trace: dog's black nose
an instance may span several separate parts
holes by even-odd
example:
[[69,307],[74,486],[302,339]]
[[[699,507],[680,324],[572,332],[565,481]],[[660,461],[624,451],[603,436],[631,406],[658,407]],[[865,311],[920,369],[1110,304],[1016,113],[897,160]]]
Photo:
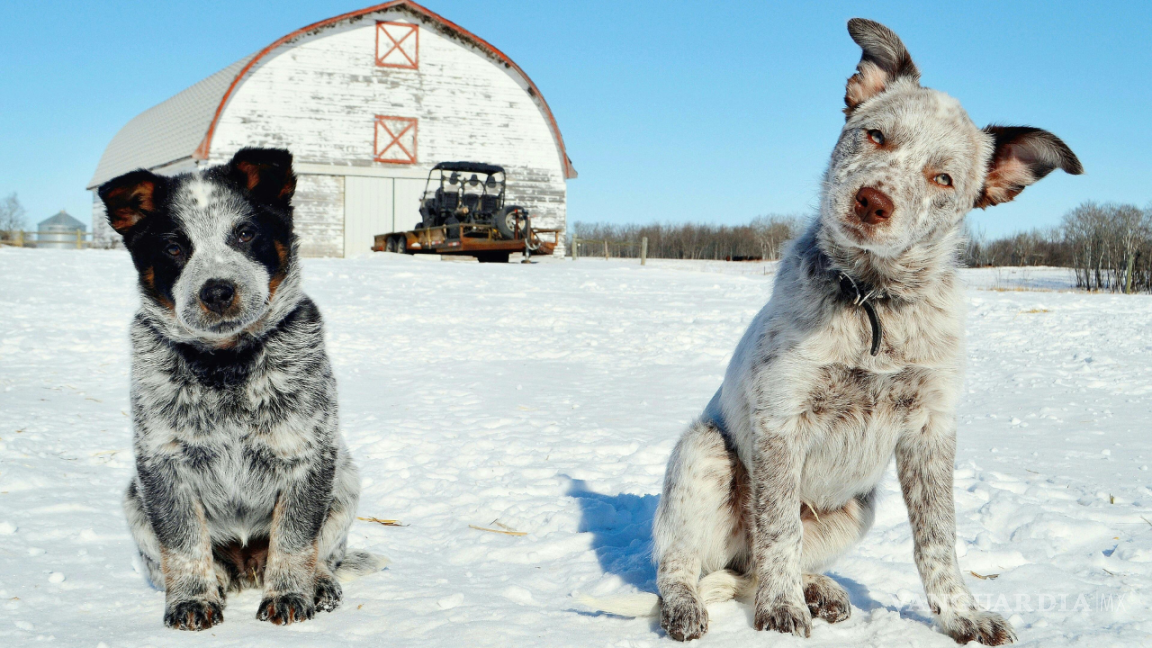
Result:
[[221,314],[231,306],[235,297],[235,285],[229,281],[216,279],[206,281],[202,287],[198,297],[205,308],[217,314]]
[[857,217],[865,223],[875,225],[883,222],[891,218],[894,208],[891,198],[881,191],[872,187],[863,187],[856,193],[854,211]]

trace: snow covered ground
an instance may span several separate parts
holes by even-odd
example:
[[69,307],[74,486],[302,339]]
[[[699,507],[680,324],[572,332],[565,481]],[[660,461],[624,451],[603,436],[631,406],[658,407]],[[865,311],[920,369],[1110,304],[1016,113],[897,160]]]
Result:
[[[340,384],[343,431],[364,475],[360,515],[398,519],[403,527],[356,522],[350,544],[391,557],[389,569],[347,584],[341,609],[284,629],[254,620],[257,591],[231,597],[222,625],[197,635],[162,628],[163,593],[150,589],[134,567],[132,546],[119,506],[131,470],[127,327],[137,300],[131,263],[123,252],[0,249],[0,646],[92,646],[635,646],[672,645],[654,622],[589,613],[572,596],[655,590],[647,548],[664,465],[678,434],[716,390],[734,343],[771,292],[771,264],[566,261],[525,266],[448,263],[382,254],[359,260],[308,260],[305,285],[326,316],[328,346]],[[960,562],[974,592],[1012,620],[1023,643],[1042,647],[1152,645],[1152,297],[1072,293],[1066,270],[966,270],[968,285],[968,391],[961,404],[956,484]],[[710,632],[699,646],[952,646],[952,640],[933,629],[911,556],[913,544],[894,476],[889,474],[874,531],[830,572],[852,594],[852,618],[833,627],[817,620],[811,639],[756,635],[748,606],[733,602],[713,607]],[[516,536],[473,530],[469,525],[526,532]]]

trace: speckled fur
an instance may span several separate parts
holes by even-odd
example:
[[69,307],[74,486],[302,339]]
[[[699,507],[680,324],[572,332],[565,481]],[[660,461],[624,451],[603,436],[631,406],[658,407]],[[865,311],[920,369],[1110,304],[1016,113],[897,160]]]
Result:
[[[226,592],[246,587],[262,587],[265,593],[257,617],[279,624],[310,619],[317,610],[334,610],[342,594],[334,574],[345,563],[366,570],[373,558],[359,552],[346,552],[345,543],[360,493],[357,471],[339,433],[336,385],[325,350],[320,312],[302,291],[296,241],[291,229],[292,159],[288,152],[245,149],[228,165],[167,179],[141,171],[112,180],[101,189],[114,227],[122,234],[140,272],[141,306],[131,325],[132,350],[131,395],[136,470],[124,502],[130,528],[151,581],[166,592],[165,624],[176,628],[199,631],[221,622]],[[236,307],[219,317],[200,305],[197,294],[208,279],[226,279],[236,284]],[[168,242],[181,243],[183,252],[170,258],[155,253]],[[256,229],[251,243],[237,242],[236,233],[243,223]]]
[[[850,610],[844,589],[820,573],[871,527],[876,487],[894,455],[915,539],[915,561],[942,629],[960,642],[1009,643],[1016,635],[1001,616],[979,609],[963,581],[956,559],[952,477],[956,438],[955,409],[961,386],[964,351],[963,292],[955,271],[962,218],[971,208],[1005,201],[1055,168],[1079,174],[1080,164],[1059,138],[1038,129],[977,128],[956,99],[919,85],[919,72],[896,35],[878,23],[855,19],[848,30],[864,51],[857,73],[848,81],[846,121],[823,182],[819,217],[791,247],[780,266],[771,300],[753,321],[734,353],[722,385],[700,419],[681,438],[670,459],[653,533],[662,626],[674,639],[694,639],[707,631],[706,600],[715,600],[715,592],[701,593],[714,573],[745,580],[724,587],[731,596],[753,588],[755,628],[809,636],[813,615],[834,623],[847,617]],[[875,306],[884,325],[883,345],[876,356],[869,355],[870,328],[864,312],[841,299],[833,271],[842,271],[882,292]],[[887,221],[869,226],[853,213],[857,193],[862,187],[876,187],[892,199],[894,209]],[[869,135],[881,130],[882,146]]]

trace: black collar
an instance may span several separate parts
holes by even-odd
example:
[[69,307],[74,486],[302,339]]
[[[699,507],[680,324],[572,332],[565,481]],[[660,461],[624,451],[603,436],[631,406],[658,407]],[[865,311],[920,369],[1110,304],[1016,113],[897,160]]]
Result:
[[865,310],[871,326],[872,336],[870,355],[874,356],[878,354],[883,339],[883,329],[881,321],[872,303],[884,298],[883,292],[864,282],[856,280],[843,271],[834,269],[829,271],[833,276],[833,280],[839,285],[839,294],[842,299],[846,300],[853,306],[861,307]]
[[871,328],[872,336],[870,355],[877,356],[883,339],[883,329],[881,321],[874,307],[874,303],[889,298],[883,290],[852,276],[847,272],[837,267],[831,258],[817,245],[813,245],[815,275],[824,277],[835,288],[837,301],[846,302],[849,306],[863,308],[868,317]]

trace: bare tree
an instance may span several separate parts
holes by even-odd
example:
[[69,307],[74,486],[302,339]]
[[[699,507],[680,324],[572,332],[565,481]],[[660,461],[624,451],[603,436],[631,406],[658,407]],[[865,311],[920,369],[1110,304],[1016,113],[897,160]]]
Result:
[[1094,290],[1106,290],[1130,292],[1152,290],[1152,209],[1142,210],[1132,205],[1102,204],[1086,202],[1066,214],[1062,226],[1065,243],[1069,248],[1078,287]]
[[7,240],[14,238],[16,230],[23,230],[26,226],[26,212],[19,200],[17,195],[14,191],[0,202],[0,236]]
[[1113,235],[1116,240],[1118,266],[1114,270],[1117,277],[1117,283],[1125,293],[1132,293],[1136,283],[1135,273],[1137,261],[1150,235],[1149,215],[1133,205],[1119,205],[1113,208]]
[[804,224],[804,218],[797,215],[767,215],[757,217],[751,221],[751,226],[760,244],[762,258],[770,260],[780,259],[784,245],[799,234]]

